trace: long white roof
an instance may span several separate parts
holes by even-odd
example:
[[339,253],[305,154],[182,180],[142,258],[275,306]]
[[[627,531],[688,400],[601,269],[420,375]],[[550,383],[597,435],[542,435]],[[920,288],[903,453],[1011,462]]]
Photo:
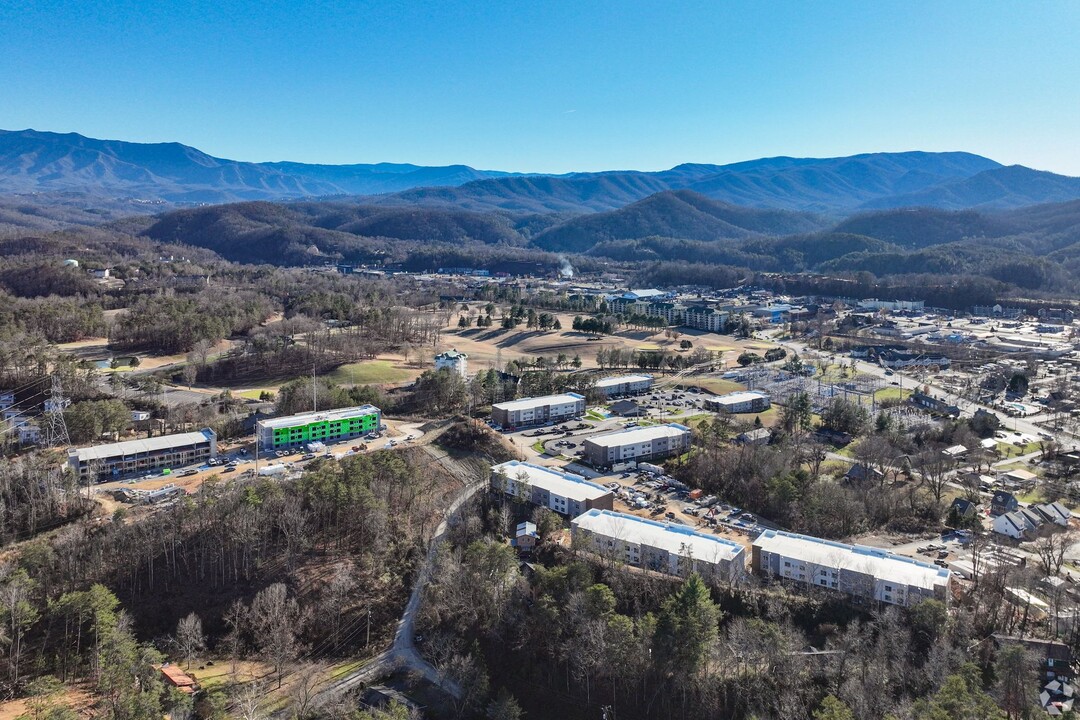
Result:
[[707,399],[712,402],[717,402],[721,404],[738,404],[752,401],[756,399],[768,399],[768,395],[759,392],[751,391],[739,391]]
[[523,478],[530,485],[569,499],[579,501],[594,500],[610,494],[610,490],[587,480],[581,476],[515,460],[502,463],[491,468],[493,474],[499,474],[515,481]]
[[311,412],[259,421],[260,426],[274,429],[306,425],[317,422],[338,420],[369,415],[378,412],[379,409],[370,405],[336,409],[327,411]]
[[697,532],[685,526],[660,522],[632,515],[605,510],[592,509],[574,519],[572,525],[605,537],[609,537],[635,544],[659,548],[676,555],[689,556],[705,562],[731,561],[744,552],[743,546],[730,540]]
[[833,569],[853,571],[873,576],[878,579],[931,590],[948,582],[949,574],[947,569],[888,552],[882,549],[841,543],[803,535],[767,529],[753,542],[754,546],[783,557]]
[[563,394],[524,398],[516,400],[494,404],[492,408],[496,408],[506,411],[517,411],[552,405],[570,404],[584,399],[584,397],[576,393],[565,393]]
[[585,442],[592,443],[601,447],[616,447],[631,444],[645,442],[664,437],[675,437],[691,431],[688,427],[674,423],[662,425],[633,428],[586,438]]
[[166,435],[75,449],[69,452],[69,456],[76,456],[80,462],[140,454],[164,450],[207,442],[213,438],[213,431],[206,429],[201,431]]
[[629,383],[649,382],[653,380],[653,376],[640,374],[638,375],[633,375],[613,376],[602,378],[595,383],[595,387],[602,388],[617,386]]

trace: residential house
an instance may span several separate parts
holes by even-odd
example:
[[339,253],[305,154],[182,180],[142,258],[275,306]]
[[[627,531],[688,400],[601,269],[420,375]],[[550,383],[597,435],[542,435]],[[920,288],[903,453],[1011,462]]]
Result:
[[992,531],[1004,536],[1019,540],[1025,539],[1028,535],[1028,525],[1024,515],[1017,511],[1013,511],[997,515],[994,519],[992,525]]
[[1059,502],[1055,502],[1046,504],[1036,505],[1031,507],[1032,510],[1040,515],[1046,522],[1058,525],[1063,527],[1067,527],[1072,516],[1071,511]]
[[527,521],[517,525],[515,533],[515,537],[512,544],[516,549],[522,552],[531,552],[539,542],[538,532],[535,524]]
[[1019,502],[1013,494],[1003,490],[999,490],[994,493],[991,502],[991,515],[998,515],[1015,512],[1019,507]]
[[970,501],[963,498],[955,498],[950,507],[950,513],[956,515],[956,517],[964,519],[975,517],[977,513],[977,506]]

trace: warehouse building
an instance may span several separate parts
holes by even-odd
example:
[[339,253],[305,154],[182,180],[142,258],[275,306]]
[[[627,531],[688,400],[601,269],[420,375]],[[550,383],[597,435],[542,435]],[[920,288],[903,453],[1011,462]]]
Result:
[[610,467],[615,464],[633,460],[648,460],[666,457],[684,452],[690,449],[691,431],[688,427],[674,423],[663,425],[633,428],[586,438],[583,443],[583,459],[595,467],[602,468]]
[[607,398],[619,397],[644,393],[650,390],[655,379],[649,375],[625,375],[623,376],[614,376],[602,378],[596,382],[595,389]]
[[299,447],[311,442],[329,443],[356,438],[379,430],[381,426],[381,411],[374,406],[366,405],[326,411],[312,412],[259,421],[256,429],[258,445],[265,450]]
[[494,491],[529,502],[534,505],[548,508],[565,516],[573,518],[591,509],[613,509],[613,492],[580,476],[520,461],[510,461],[491,467],[491,486]]
[[586,405],[584,396],[576,393],[564,393],[564,394],[527,398],[492,405],[492,419],[495,424],[510,429],[538,425],[550,422],[560,422],[581,417],[585,413]]
[[706,577],[731,582],[737,581],[745,574],[745,549],[738,543],[716,536],[699,533],[685,526],[659,522],[631,515],[604,510],[593,509],[571,520],[572,534],[575,541],[603,556],[619,560],[633,566],[682,577],[694,572]]
[[206,428],[197,432],[182,433],[68,450],[68,465],[79,479],[88,482],[99,482],[126,475],[176,468],[205,462],[217,456],[216,434],[211,428]]
[[785,580],[807,586],[821,587],[849,595],[857,602],[881,602],[906,607],[912,606],[926,599],[935,599],[948,603],[950,573],[948,569],[888,552],[882,549],[846,544],[775,530],[766,530],[752,544],[752,565],[754,573],[759,576]]
[[744,392],[735,392],[716,397],[708,397],[704,399],[704,406],[708,409],[715,412],[724,412],[732,414],[743,413],[753,413],[762,412],[770,408],[770,400],[768,396],[759,392],[746,391]]

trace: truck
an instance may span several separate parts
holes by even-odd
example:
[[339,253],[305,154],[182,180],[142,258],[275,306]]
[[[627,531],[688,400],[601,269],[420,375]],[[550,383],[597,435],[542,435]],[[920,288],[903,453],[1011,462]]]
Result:
[[643,472],[658,476],[664,475],[664,471],[662,467],[652,464],[644,462],[640,462],[636,465],[639,472]]
[[257,475],[264,477],[280,475],[284,474],[287,470],[287,466],[281,462],[260,467],[258,471]]

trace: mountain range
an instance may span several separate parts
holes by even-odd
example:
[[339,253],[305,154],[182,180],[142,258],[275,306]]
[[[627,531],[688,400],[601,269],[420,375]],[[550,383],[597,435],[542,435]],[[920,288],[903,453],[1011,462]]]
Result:
[[324,165],[289,162],[251,163],[218,158],[177,142],[148,144],[94,139],[78,135],[25,130],[0,132],[0,195],[79,194],[84,204],[137,201],[172,205],[221,203],[248,200],[287,200],[357,196],[363,205],[420,206],[484,212],[583,214],[616,210],[658,193],[686,190],[731,206],[803,211],[838,217],[865,210],[920,206],[948,209],[1005,209],[1080,198],[1080,179],[1018,166],[1004,166],[990,159],[964,152],[931,153],[927,152],[874,153],[838,158],[767,158],[725,165],[687,163],[660,172],[614,171],[549,175],[480,170],[463,165],[432,167],[393,163]]

